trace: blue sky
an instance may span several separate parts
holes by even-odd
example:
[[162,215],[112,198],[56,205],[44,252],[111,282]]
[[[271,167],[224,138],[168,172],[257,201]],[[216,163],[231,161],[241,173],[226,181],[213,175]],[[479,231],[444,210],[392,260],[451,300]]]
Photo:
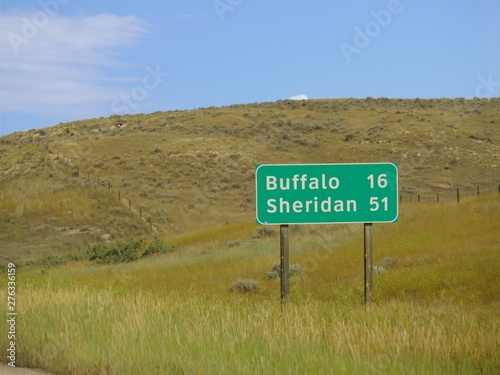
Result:
[[17,131],[50,126],[63,122],[104,116],[271,101],[304,95],[309,98],[382,97],[401,98],[480,97],[498,97],[500,93],[500,1],[496,0],[384,0],[346,1],[182,0],[163,1],[157,0],[130,1],[126,0],[1,0],[1,136]]

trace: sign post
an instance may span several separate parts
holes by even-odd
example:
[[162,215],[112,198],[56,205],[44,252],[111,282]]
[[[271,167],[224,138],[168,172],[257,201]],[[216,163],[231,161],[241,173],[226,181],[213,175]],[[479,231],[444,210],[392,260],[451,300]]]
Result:
[[372,223],[365,223],[364,226],[364,276],[365,285],[364,289],[365,293],[365,302],[368,306],[372,303],[373,297],[373,257],[372,234],[373,227]]
[[289,289],[288,280],[289,275],[288,262],[288,225],[293,224],[364,223],[365,300],[367,304],[372,302],[373,290],[372,224],[394,222],[398,220],[399,197],[398,192],[398,167],[396,163],[352,163],[350,164],[273,164],[256,166],[256,220],[259,225],[280,225],[280,239],[281,259],[280,264],[281,286],[281,298],[283,303],[287,302]]
[[289,231],[288,233],[289,227],[288,225],[280,225],[280,269],[281,291],[281,301],[283,306],[287,306],[286,305],[288,301],[289,287]]

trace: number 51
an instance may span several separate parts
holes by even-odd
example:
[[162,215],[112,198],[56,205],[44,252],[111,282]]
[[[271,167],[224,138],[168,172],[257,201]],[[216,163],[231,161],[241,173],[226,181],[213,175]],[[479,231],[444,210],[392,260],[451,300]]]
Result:
[[[379,210],[380,206],[378,199],[380,199],[377,197],[371,197],[370,200],[370,205],[373,207],[370,207],[370,211],[372,211],[374,212]],[[386,197],[380,200],[383,205],[384,212],[388,210],[388,198]]]

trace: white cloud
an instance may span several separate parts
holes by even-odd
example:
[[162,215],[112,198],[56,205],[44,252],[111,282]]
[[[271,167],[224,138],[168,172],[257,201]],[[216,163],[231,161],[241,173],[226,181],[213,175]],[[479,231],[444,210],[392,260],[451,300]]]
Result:
[[1,69],[1,97],[2,111],[44,114],[68,114],[72,111],[81,112],[85,107],[94,108],[100,104],[106,106],[123,92],[116,85],[116,81],[124,81],[121,77],[116,78],[116,69],[127,67],[126,63],[120,61],[116,54],[120,49],[134,45],[148,32],[144,21],[134,16],[121,17],[107,13],[91,16],[69,17],[39,12],[19,12],[1,15],[0,46],[2,52]]
[[287,99],[290,100],[308,100],[308,98],[305,94],[301,94],[299,95],[293,96]]

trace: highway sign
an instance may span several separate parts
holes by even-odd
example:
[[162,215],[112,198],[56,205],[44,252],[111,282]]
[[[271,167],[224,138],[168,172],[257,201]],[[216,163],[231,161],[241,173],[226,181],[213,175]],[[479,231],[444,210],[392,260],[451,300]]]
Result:
[[272,164],[256,166],[256,216],[258,224],[271,225],[336,223],[369,223],[394,222],[398,220],[398,167],[396,163],[352,163],[348,164]]

